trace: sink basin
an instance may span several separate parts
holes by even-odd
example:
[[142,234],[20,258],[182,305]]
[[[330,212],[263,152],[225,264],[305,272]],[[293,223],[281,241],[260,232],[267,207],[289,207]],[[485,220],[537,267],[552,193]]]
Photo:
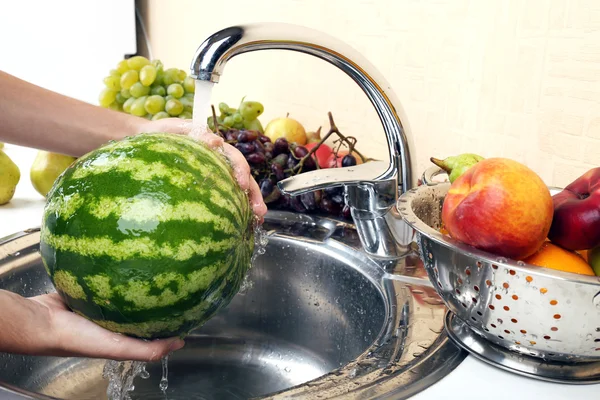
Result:
[[[284,212],[269,211],[264,226],[270,238],[265,254],[257,257],[249,274],[246,286],[225,309],[187,338],[185,348],[170,355],[168,399],[242,399],[259,397],[278,398],[331,398],[342,395],[346,398],[405,398],[435,382],[453,369],[466,355],[448,340],[443,329],[445,306],[427,284],[425,274],[416,254],[393,264],[381,264],[367,257],[360,249],[360,242],[353,225],[327,218]],[[107,381],[101,376],[106,360],[78,358],[41,357],[0,354],[0,397],[11,395],[17,398],[106,399]],[[31,296],[54,291],[38,255],[39,231],[33,229],[6,237],[0,245],[0,288]],[[132,399],[165,399],[159,388],[161,363],[152,363],[146,366],[151,378],[136,378]]]

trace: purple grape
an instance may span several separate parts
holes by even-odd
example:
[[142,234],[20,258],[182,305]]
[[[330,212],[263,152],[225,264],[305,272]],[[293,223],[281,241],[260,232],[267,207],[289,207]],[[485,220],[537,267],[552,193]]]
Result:
[[341,165],[343,166],[341,167],[348,167],[357,165],[357,161],[355,157],[353,155],[349,154],[343,157]]
[[276,156],[280,154],[285,154],[289,153],[289,145],[288,141],[284,138],[279,138],[275,141],[273,151],[273,155]]
[[290,201],[289,205],[292,210],[298,212],[303,213],[307,211],[307,210],[300,198],[302,196],[294,196],[290,198]]
[[307,155],[309,152],[305,147],[301,146],[297,146],[294,150],[294,155],[299,159]]
[[243,143],[239,142],[235,144],[235,147],[243,154],[247,156],[255,152],[256,150],[254,143]]
[[234,130],[228,130],[225,134],[225,138],[227,142],[237,141],[238,139],[238,131]]
[[317,168],[315,160],[313,157],[310,157],[304,160],[303,168],[303,171],[311,171],[316,169]]
[[343,209],[342,208],[341,216],[346,219],[350,220],[352,218],[351,215],[350,207],[346,205],[345,205]]
[[265,144],[268,143],[272,143],[270,138],[267,136],[263,135],[259,135],[258,138],[258,140]]
[[263,144],[259,141],[256,140],[252,142],[255,146],[258,152],[265,153],[265,149]]
[[240,132],[237,140],[240,142],[250,142],[255,141],[258,137],[258,132],[254,131],[250,131],[244,130]]
[[298,160],[293,157],[289,157],[287,161],[287,165],[288,169],[291,169],[295,167],[299,162],[299,160]]
[[264,153],[267,160],[271,160],[273,156],[272,154],[273,153],[268,151]]
[[275,175],[276,181],[280,181],[286,178],[283,170],[283,168],[280,164],[274,163],[272,163],[271,166],[271,170],[274,175]]
[[262,153],[254,153],[247,155],[246,158],[249,163],[255,164],[259,164],[264,163],[266,159],[264,154]]
[[288,162],[289,156],[286,154],[280,154],[273,158],[272,163],[280,165],[282,168],[286,166]]
[[323,196],[320,203],[320,208],[331,215],[335,216],[339,215],[342,209],[341,205],[338,203],[332,201],[329,197],[325,196]]
[[263,148],[264,146],[265,151],[272,152],[273,152],[274,148],[274,147],[273,143],[269,142],[265,143],[263,143]]
[[334,187],[328,187],[324,189],[325,194],[330,197],[332,197],[338,195],[342,196],[343,194],[343,190],[344,190],[342,186],[338,186]]
[[302,203],[307,210],[311,211],[317,208],[317,203],[315,198],[315,194],[313,192],[309,192],[301,195],[300,194],[300,199]]
[[275,186],[271,180],[266,178],[262,179],[259,183],[259,185],[263,199],[267,197],[272,193],[275,188]]

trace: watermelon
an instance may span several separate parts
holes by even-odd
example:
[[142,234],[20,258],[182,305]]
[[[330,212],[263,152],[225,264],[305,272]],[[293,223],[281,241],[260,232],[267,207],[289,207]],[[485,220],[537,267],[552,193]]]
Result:
[[40,252],[43,263],[57,291],[72,310],[111,331],[146,339],[180,336],[201,325],[228,303],[237,292],[250,266],[254,245],[254,217],[246,194],[237,183],[230,165],[221,153],[185,136],[162,133],[146,133],[107,144],[76,160],[57,180],[47,196],[41,228]]

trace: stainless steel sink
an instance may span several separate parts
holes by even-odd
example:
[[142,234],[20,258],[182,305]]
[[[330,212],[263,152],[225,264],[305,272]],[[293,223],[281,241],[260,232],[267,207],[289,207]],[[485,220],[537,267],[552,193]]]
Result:
[[[353,225],[326,218],[270,210],[264,228],[270,233],[266,254],[257,257],[249,276],[250,285],[235,297],[231,304],[186,339],[186,346],[170,356],[168,399],[242,399],[265,396],[271,398],[332,398],[340,396],[346,399],[390,398],[399,399],[408,397],[440,379],[462,361],[466,354],[449,342],[443,331],[444,306],[433,290],[429,288],[420,261],[414,254],[392,264],[380,264],[365,255]],[[107,383],[101,376],[105,360],[27,356],[0,354],[0,398],[105,399]],[[39,231],[32,230],[13,235],[0,243],[0,288],[29,296],[54,291],[38,256]],[[159,388],[161,364],[148,365],[149,379],[136,378],[132,399],[165,399]]]

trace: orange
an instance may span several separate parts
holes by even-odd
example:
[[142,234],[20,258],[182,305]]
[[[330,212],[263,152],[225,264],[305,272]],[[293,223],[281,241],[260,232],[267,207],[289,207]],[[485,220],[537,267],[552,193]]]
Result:
[[581,255],[584,260],[589,263],[588,254],[588,250],[580,250],[576,252]]
[[591,267],[582,256],[577,253],[564,249],[546,240],[542,245],[538,251],[531,256],[521,261],[542,267],[574,273],[586,275],[595,276],[593,269]]

